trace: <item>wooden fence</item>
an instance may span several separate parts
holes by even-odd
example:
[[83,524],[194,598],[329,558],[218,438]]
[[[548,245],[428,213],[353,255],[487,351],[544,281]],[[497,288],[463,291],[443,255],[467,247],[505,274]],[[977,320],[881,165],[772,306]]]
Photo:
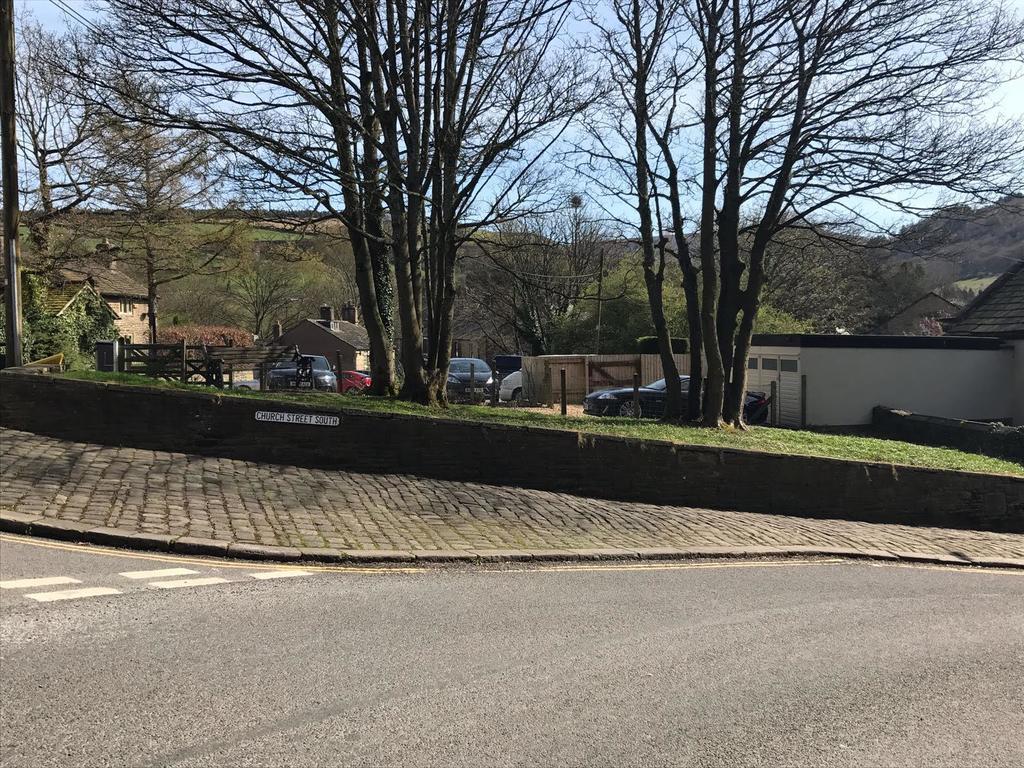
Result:
[[199,377],[204,381],[209,381],[210,375],[209,364],[205,345],[189,345],[184,341],[173,344],[121,344],[118,350],[118,368],[121,372],[144,375],[156,378],[190,381],[194,377]]
[[[569,403],[580,403],[587,394],[597,390],[617,387],[632,386],[634,373],[639,373],[641,386],[663,377],[660,355],[651,354],[620,354],[616,355],[551,355],[535,357],[523,357],[523,396],[526,401],[551,405],[559,400],[560,371],[563,367],[566,371],[566,395]],[[673,356],[681,375],[687,374],[689,369],[689,355],[678,354]]]
[[245,373],[247,378],[251,378],[251,371],[264,368],[267,364],[292,357],[298,351],[295,346],[273,345],[261,347],[243,347],[190,345],[184,342],[171,344],[123,344],[118,347],[117,371],[186,382],[199,381],[208,385],[220,387],[232,384],[236,373]]

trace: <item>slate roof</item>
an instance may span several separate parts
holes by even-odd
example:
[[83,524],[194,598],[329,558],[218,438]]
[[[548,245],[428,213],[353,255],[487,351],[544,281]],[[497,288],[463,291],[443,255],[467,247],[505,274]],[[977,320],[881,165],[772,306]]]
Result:
[[975,298],[961,313],[944,324],[946,334],[999,337],[1006,339],[1024,339],[1024,260],[1012,267]]
[[320,321],[313,319],[307,320],[359,351],[369,350],[369,342],[367,332],[362,326],[343,320],[333,320],[329,329]]
[[66,263],[58,271],[59,279],[69,282],[80,282],[89,281],[102,296],[119,297],[123,296],[138,299],[147,299],[147,291],[142,284],[115,267],[98,261],[79,261]]

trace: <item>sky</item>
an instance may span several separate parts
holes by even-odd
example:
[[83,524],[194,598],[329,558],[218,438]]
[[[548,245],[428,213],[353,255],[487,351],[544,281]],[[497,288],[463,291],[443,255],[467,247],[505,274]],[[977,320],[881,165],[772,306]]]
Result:
[[[67,6],[86,17],[93,16],[94,12],[89,10],[93,0],[15,0],[16,12],[28,10],[44,26],[55,31],[65,28],[69,23],[68,13],[61,6]],[[993,98],[991,118],[999,117],[1024,121],[1024,63],[1014,69],[1020,74],[1016,79],[1005,84],[996,91]],[[880,209],[870,211],[869,217],[884,228],[899,226],[908,222],[904,215]],[[1003,0],[1009,8],[1024,16],[1024,0]],[[927,199],[916,198],[916,202],[925,205],[934,205],[931,194],[927,192]]]
[[[1024,73],[1014,81],[1003,86],[995,96],[995,108],[1007,117],[1014,116],[1024,120]],[[16,8],[29,9],[44,26],[57,31],[66,26],[67,13],[52,0],[15,0]],[[87,16],[91,15],[89,9],[91,0],[63,0],[64,4]],[[1006,0],[1007,6],[1024,15],[1024,0]]]

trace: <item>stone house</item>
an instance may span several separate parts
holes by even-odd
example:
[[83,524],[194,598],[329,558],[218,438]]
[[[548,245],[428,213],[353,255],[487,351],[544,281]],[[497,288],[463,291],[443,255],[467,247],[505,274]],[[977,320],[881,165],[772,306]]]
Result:
[[350,304],[342,307],[340,317],[336,317],[333,307],[324,305],[320,309],[320,317],[305,319],[288,329],[275,334],[275,343],[296,346],[301,354],[322,355],[340,370],[369,370],[369,345],[366,330],[358,324],[356,308]]
[[[44,277],[45,295],[43,306],[46,311],[58,317],[68,312],[84,294],[91,292],[98,295],[109,311],[120,340],[127,343],[148,343],[148,296],[143,285],[119,269],[116,261],[79,260],[65,263],[58,268],[40,276]],[[5,281],[0,274],[0,298],[6,289]],[[26,273],[35,272],[30,267]]]
[[115,260],[98,260],[69,261],[51,276],[51,307],[58,313],[63,308],[55,308],[55,303],[67,298],[66,306],[80,290],[92,289],[100,295],[114,315],[114,324],[118,331],[119,337],[124,343],[148,343],[148,324],[149,302],[145,286],[121,270]]
[[881,335],[928,335],[922,331],[926,320],[941,321],[954,315],[962,308],[931,290],[874,328],[870,333]]

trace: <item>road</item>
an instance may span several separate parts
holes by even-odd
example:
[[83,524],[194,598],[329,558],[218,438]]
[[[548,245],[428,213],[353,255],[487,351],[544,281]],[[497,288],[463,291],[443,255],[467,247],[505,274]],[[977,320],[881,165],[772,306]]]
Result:
[[[306,570],[155,555],[131,557],[94,548],[36,542],[5,536],[0,543],[0,765],[13,766],[642,765],[1020,766],[1024,761],[1024,577],[1018,573],[837,562],[587,565],[498,569]],[[90,596],[32,597],[80,590],[116,590]]]

